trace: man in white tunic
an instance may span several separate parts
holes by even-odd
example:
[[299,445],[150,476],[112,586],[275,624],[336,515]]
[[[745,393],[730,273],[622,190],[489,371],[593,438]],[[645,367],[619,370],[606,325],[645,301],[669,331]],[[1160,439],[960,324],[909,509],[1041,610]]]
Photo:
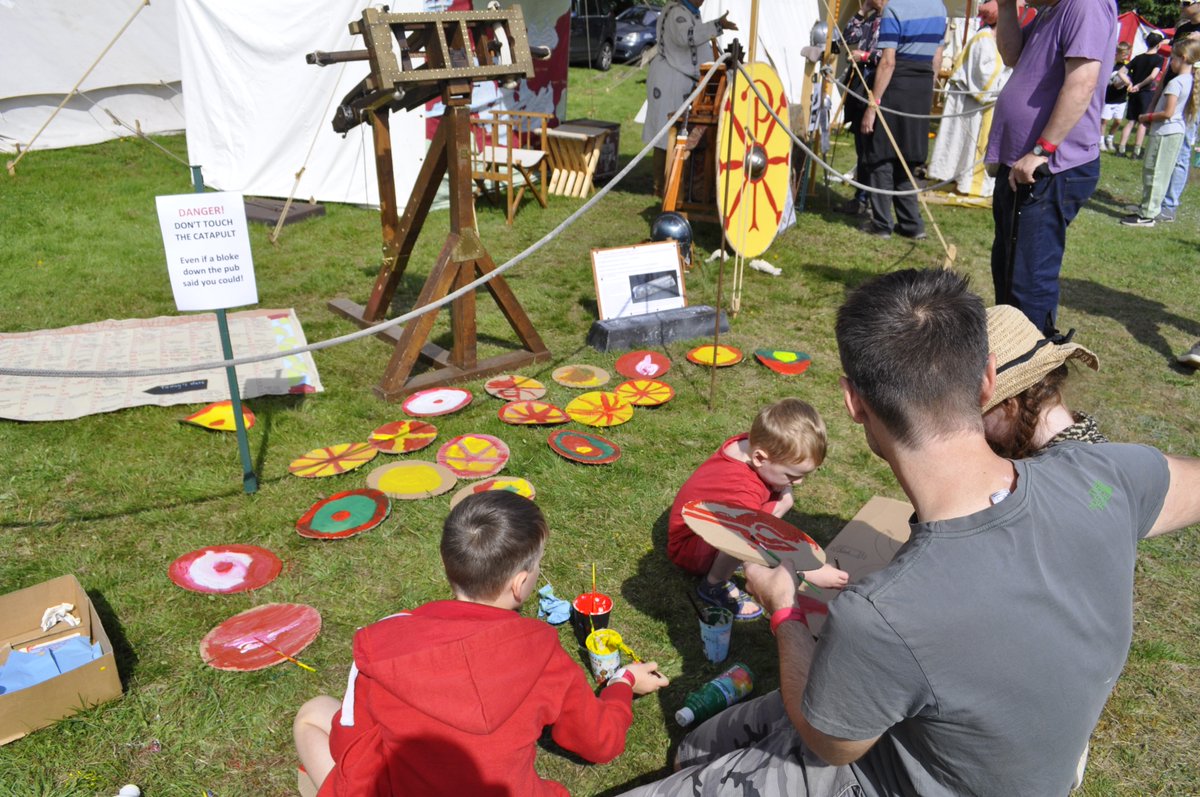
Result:
[[955,69],[947,85],[948,90],[941,121],[926,175],[936,181],[956,179],[956,190],[962,194],[979,197],[991,197],[995,179],[987,175],[982,160],[986,151],[992,116],[991,106],[1011,71],[1005,67],[997,49],[994,28],[998,15],[996,0],[992,0],[979,6],[980,29],[968,42],[955,61]]
[[[647,77],[647,108],[642,138],[648,144],[696,87],[700,77],[700,63],[709,60],[706,44],[723,30],[737,30],[737,25],[727,19],[728,13],[715,20],[705,22],[700,19],[700,8],[705,0],[670,0],[659,15],[657,30],[657,52],[650,62]],[[654,156],[654,183],[656,195],[661,195],[666,165],[666,152],[671,136],[664,136],[656,145]]]

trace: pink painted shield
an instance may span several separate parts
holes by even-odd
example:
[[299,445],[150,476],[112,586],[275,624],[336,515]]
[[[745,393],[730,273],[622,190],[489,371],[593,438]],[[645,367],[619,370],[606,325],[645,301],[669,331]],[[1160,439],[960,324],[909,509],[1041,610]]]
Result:
[[231,671],[255,671],[279,664],[297,655],[318,636],[321,626],[321,617],[315,608],[301,604],[273,603],[257,607],[233,616],[211,630],[200,643],[200,654],[203,662],[216,669]]

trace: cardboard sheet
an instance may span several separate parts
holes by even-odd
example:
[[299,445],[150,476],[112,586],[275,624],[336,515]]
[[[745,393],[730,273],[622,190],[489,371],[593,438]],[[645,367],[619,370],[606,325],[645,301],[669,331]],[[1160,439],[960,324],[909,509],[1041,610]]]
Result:
[[[6,367],[55,370],[125,370],[193,364],[223,359],[215,313],[140,319],[111,320],[56,329],[0,334],[0,360]],[[48,421],[65,420],[142,405],[206,404],[230,398],[224,368],[167,375],[116,379],[14,377],[0,375],[0,418],[24,421]],[[293,309],[258,309],[227,314],[234,356],[291,350],[308,342]],[[323,391],[312,355],[304,354],[241,366],[236,370],[242,399],[265,396]]]

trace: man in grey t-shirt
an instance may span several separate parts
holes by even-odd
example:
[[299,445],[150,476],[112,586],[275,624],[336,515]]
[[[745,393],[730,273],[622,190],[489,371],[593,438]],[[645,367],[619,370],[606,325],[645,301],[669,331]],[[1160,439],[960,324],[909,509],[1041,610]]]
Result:
[[1066,794],[1092,729],[1123,665],[1132,635],[1133,572],[1137,540],[1200,522],[1200,460],[1166,457],[1149,447],[1110,444],[1064,445],[1030,460],[1014,462],[995,456],[985,441],[979,409],[995,388],[995,362],[988,352],[984,308],[962,277],[945,270],[907,271],[876,277],[853,292],[839,311],[837,325],[844,398],[852,419],[863,425],[870,448],[888,462],[917,512],[911,536],[891,564],[833,600],[819,644],[793,618],[795,575],[747,565],[748,584],[772,616],[779,644],[782,701],[807,748],[833,765],[849,765],[867,795]]

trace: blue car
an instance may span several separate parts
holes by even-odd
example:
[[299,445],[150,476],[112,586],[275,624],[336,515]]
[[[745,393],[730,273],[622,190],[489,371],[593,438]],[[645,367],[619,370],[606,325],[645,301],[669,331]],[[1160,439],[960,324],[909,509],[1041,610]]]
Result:
[[641,56],[644,50],[656,43],[656,32],[660,9],[642,5],[629,7],[616,16],[616,23],[614,57],[617,61],[623,63],[635,61]]

